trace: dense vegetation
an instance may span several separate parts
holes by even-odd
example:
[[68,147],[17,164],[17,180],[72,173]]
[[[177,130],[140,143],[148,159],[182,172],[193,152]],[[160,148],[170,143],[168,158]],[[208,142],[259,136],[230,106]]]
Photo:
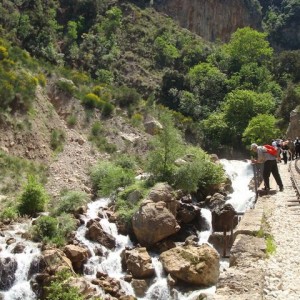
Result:
[[[122,110],[132,125],[139,127],[147,114],[154,116],[164,125],[163,129],[153,140],[146,160],[135,161],[143,169],[153,174],[147,184],[152,184],[158,181],[166,181],[175,187],[190,192],[222,181],[222,171],[212,165],[204,151],[194,146],[200,146],[208,152],[221,152],[227,148],[232,149],[246,150],[250,142],[268,143],[274,137],[283,136],[289,120],[289,113],[300,104],[300,51],[296,40],[283,42],[282,33],[293,24],[298,26],[300,4],[297,0],[275,1],[261,1],[265,32],[259,32],[248,27],[242,28],[233,33],[228,43],[209,43],[194,34],[177,26],[171,19],[159,14],[145,1],[79,0],[74,1],[37,0],[5,1],[0,3],[0,30],[2,38],[0,42],[0,121],[14,124],[13,117],[16,112],[30,115],[37,86],[43,88],[50,84],[65,97],[80,102],[85,109],[87,118],[95,111],[100,112],[100,118],[91,125],[89,139],[99,150],[114,154],[118,149],[115,145],[107,141],[101,120],[108,119],[115,115],[118,110]],[[134,178],[137,166],[130,165],[128,161],[116,160],[98,164],[91,172],[91,178],[96,194],[108,196],[120,186],[130,188],[136,185]],[[15,209],[21,214],[34,214],[43,210],[46,202],[38,182],[29,181],[21,196],[21,205]],[[61,129],[53,129],[50,138],[51,149],[55,152],[62,151],[65,137]],[[84,197],[80,195],[62,195],[61,200],[69,214],[73,212],[70,207]],[[55,211],[38,226],[48,228],[60,227],[51,218],[62,213]],[[124,211],[134,211],[135,205],[124,206],[125,192],[117,201],[117,206]],[[68,126],[73,127],[77,122],[75,113],[66,119]],[[33,192],[37,197],[36,203],[27,203],[27,194]],[[185,157],[191,159],[184,166],[176,164],[176,160]],[[44,239],[44,231],[38,228],[35,232],[40,239]],[[147,186],[139,187],[144,194]],[[193,146],[187,146],[184,141],[189,141]]]
[[[64,74],[70,81],[58,81],[57,86],[68,93],[77,95],[88,109],[99,108],[105,117],[111,115],[116,105],[127,109],[130,116],[135,115],[139,99],[158,102],[181,114],[180,120],[186,137],[210,151],[225,147],[240,148],[242,140],[249,142],[247,127],[252,118],[261,115],[275,115],[274,128],[279,125],[283,133],[289,120],[289,112],[299,104],[299,64],[300,56],[297,44],[290,44],[284,41],[285,48],[293,50],[274,55],[274,51],[269,42],[283,41],[281,36],[284,29],[298,21],[300,5],[299,1],[288,1],[276,2],[260,1],[263,9],[265,29],[269,35],[247,28],[239,29],[232,37],[228,44],[210,44],[187,31],[179,28],[169,19],[161,16],[146,5],[140,8],[128,2],[116,3],[110,0],[102,1],[76,1],[70,5],[68,1],[6,1],[0,4],[0,16],[1,32],[13,45],[17,45],[28,51],[31,55],[57,66],[67,66],[75,70]],[[30,105],[30,100],[37,84],[45,84],[40,73],[32,72],[33,60],[24,52],[2,40],[0,51],[2,97],[1,110],[15,109],[21,106],[27,110]],[[59,148],[58,142],[61,137],[54,131],[53,138],[53,148]],[[83,88],[91,81],[95,82],[93,88]],[[257,139],[252,130],[251,137]],[[86,73],[74,71],[81,69]],[[272,136],[266,136],[267,142]]]

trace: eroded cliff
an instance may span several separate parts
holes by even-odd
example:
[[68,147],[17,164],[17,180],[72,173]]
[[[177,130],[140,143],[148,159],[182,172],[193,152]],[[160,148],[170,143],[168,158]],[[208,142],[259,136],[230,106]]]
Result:
[[156,9],[168,15],[179,22],[180,25],[201,36],[205,39],[211,41],[221,40],[224,41],[228,41],[232,33],[238,28],[249,26],[259,30],[261,27],[261,21],[262,17],[261,12],[261,8],[259,4],[256,0],[161,0],[159,1],[153,1]]

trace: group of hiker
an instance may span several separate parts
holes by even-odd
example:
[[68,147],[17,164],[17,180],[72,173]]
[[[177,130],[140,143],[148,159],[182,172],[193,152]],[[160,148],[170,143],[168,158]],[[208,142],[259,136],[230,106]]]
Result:
[[285,140],[277,139],[272,141],[272,146],[276,147],[279,151],[278,155],[279,161],[281,161],[281,157],[283,161],[286,165],[288,160],[290,161],[300,157],[300,139],[297,137],[294,141],[290,138],[289,138]]
[[284,140],[280,139],[276,139],[272,140],[272,145],[267,145],[259,146],[255,143],[251,144],[251,150],[257,154],[256,159],[252,158],[252,164],[258,164],[263,167],[262,170],[262,174],[264,182],[264,190],[269,192],[270,188],[270,174],[272,174],[278,186],[280,191],[284,190],[283,184],[279,173],[277,163],[283,161],[286,165],[288,160],[300,158],[300,139],[297,137],[294,141],[290,138]]

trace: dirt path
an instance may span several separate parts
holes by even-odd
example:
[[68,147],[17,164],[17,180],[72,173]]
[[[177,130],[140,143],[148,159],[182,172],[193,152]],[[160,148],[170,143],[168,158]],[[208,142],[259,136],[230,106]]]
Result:
[[284,192],[280,192],[273,195],[267,199],[273,207],[267,218],[276,246],[276,252],[266,261],[263,294],[263,299],[268,300],[296,300],[300,299],[300,258],[299,254],[300,248],[300,205],[295,190],[292,185],[291,176],[287,165],[281,164],[280,169],[281,176],[285,187]]

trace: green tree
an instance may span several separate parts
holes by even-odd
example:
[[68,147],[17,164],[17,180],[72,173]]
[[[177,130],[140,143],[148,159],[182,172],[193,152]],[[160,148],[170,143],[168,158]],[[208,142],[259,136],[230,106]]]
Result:
[[250,120],[255,116],[259,114],[266,114],[274,112],[275,104],[274,100],[271,94],[267,93],[260,94],[253,91],[245,90],[235,90],[227,95],[223,104],[222,109],[224,113],[225,121],[228,125],[231,130],[232,130],[232,134],[236,135],[237,140],[241,139],[242,135]]
[[152,141],[152,149],[149,153],[147,160],[147,170],[152,174],[155,179],[159,181],[161,180],[170,182],[174,171],[175,166],[174,162],[183,152],[183,144],[181,136],[179,132],[175,127],[171,114],[167,112],[163,112],[161,116],[160,120],[163,126],[163,128],[158,134]]
[[270,144],[270,141],[276,137],[280,136],[281,133],[277,126],[278,121],[274,116],[270,115],[262,114],[260,114],[251,119],[248,125],[243,133],[243,137],[242,139],[245,145],[249,145],[254,142],[261,145],[264,144]]
[[224,46],[226,52],[229,54],[231,63],[231,70],[238,71],[242,65],[255,62],[260,65],[265,64],[271,59],[273,53],[273,49],[271,48],[267,39],[267,34],[265,33],[259,32],[249,27],[245,27],[239,29],[234,33],[232,35],[229,43]]
[[203,118],[207,117],[208,115],[218,107],[223,100],[226,93],[226,86],[227,82],[226,75],[222,73],[219,69],[212,65],[208,63],[200,63],[189,70],[188,77],[190,81],[193,92],[199,100],[203,112],[201,116]]
[[205,149],[208,149],[213,152],[221,146],[221,145],[230,144],[231,140],[231,132],[230,128],[225,119],[225,116],[223,112],[217,112],[212,114],[206,119],[201,122],[202,131],[205,132],[204,139]]
[[175,59],[179,58],[180,56],[179,50],[165,37],[167,36],[159,36],[155,39],[154,44],[154,45],[156,52],[156,58],[159,64],[163,65],[164,66],[170,66],[174,63]]

